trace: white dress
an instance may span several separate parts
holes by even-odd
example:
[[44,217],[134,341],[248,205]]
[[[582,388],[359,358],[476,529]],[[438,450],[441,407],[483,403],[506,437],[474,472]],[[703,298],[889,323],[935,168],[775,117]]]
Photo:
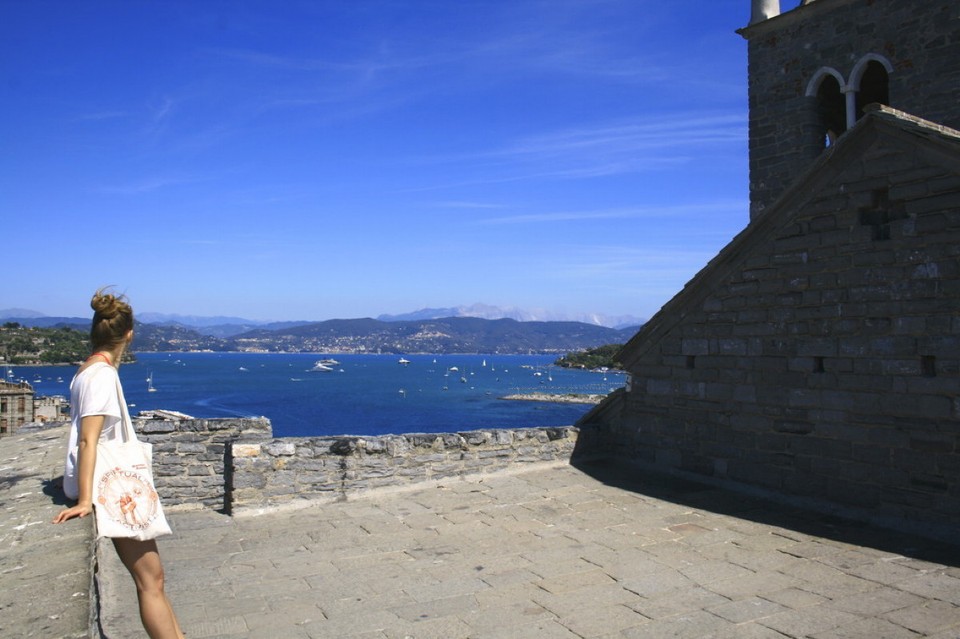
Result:
[[79,492],[77,472],[77,457],[82,417],[94,415],[103,415],[105,419],[99,440],[104,441],[114,438],[120,431],[115,427],[121,422],[122,416],[117,387],[119,381],[117,369],[104,362],[95,362],[74,376],[70,386],[71,426],[64,475],[63,486],[66,496],[72,499],[77,499]]

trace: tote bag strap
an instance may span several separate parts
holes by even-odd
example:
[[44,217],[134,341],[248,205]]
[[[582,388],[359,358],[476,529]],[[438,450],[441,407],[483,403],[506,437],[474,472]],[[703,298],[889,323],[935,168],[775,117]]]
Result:
[[133,427],[132,422],[121,384],[118,375],[116,379],[116,386],[121,412],[121,427],[122,437],[124,442],[137,441],[136,433]]

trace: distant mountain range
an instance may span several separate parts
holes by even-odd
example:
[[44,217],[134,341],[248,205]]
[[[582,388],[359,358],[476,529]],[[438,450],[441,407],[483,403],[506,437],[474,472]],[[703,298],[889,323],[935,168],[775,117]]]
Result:
[[469,317],[487,319],[512,319],[523,322],[540,321],[571,321],[615,328],[624,328],[643,324],[645,320],[631,315],[612,316],[600,314],[563,314],[540,310],[521,309],[514,307],[499,307],[478,303],[470,306],[464,306],[437,308],[425,308],[410,313],[395,315],[381,315],[376,318],[382,321],[408,321],[457,317]]
[[[138,322],[134,349],[145,351],[233,351],[351,353],[562,353],[590,348],[606,344],[625,342],[639,330],[640,323],[622,328],[612,328],[592,322],[562,321],[523,321],[502,317],[489,319],[463,315],[467,310],[459,306],[455,309],[426,309],[404,316],[383,316],[379,319],[366,318],[317,322],[286,322],[262,323],[231,317],[201,317],[145,313],[137,316]],[[52,327],[67,326],[85,331],[89,329],[90,318],[50,317],[21,309],[0,310],[0,322],[16,322],[25,326]],[[462,314],[443,317],[431,317],[452,311]],[[476,305],[469,308],[476,312],[483,311]],[[494,316],[497,309],[484,307]],[[403,319],[418,314],[425,318]]]
[[235,350],[362,353],[564,353],[614,343],[625,343],[639,328],[616,329],[578,322],[521,322],[511,319],[490,320],[470,317],[450,317],[446,318],[411,321],[386,321],[371,319],[331,320],[276,330],[259,329],[231,338]]

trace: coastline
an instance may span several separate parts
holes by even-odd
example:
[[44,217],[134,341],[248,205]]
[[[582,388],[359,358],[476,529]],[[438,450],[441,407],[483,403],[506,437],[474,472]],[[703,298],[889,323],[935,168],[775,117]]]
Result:
[[571,404],[598,404],[607,396],[603,394],[577,394],[573,393],[555,394],[539,392],[525,393],[513,394],[500,397],[499,399],[515,401],[532,401]]

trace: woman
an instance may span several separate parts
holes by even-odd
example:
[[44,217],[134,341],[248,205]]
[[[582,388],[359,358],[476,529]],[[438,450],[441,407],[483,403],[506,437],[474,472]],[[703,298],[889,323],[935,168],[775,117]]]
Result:
[[[101,289],[93,297],[91,303],[94,313],[91,331],[92,354],[79,368],[71,383],[71,432],[64,481],[64,492],[72,499],[77,499],[76,505],[62,510],[52,522],[58,525],[76,517],[84,517],[93,513],[93,486],[98,442],[120,436],[122,413],[118,391],[118,368],[124,353],[133,339],[133,311],[124,296],[115,296]],[[133,577],[137,588],[141,620],[151,639],[184,639],[164,587],[164,573],[155,541],[130,538],[113,538],[112,542],[121,560]]]

